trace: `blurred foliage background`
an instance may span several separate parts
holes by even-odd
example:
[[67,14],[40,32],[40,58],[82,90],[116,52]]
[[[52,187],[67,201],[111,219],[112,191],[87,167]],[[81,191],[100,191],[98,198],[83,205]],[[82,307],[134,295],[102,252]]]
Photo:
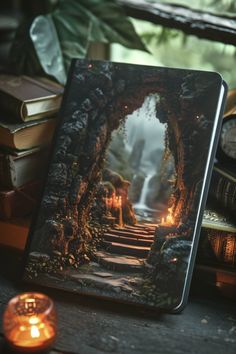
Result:
[[[186,35],[181,31],[164,27],[147,22],[127,17],[115,0],[42,0],[38,1],[26,0],[0,0],[0,69],[4,70],[6,64],[17,73],[40,74],[47,74],[61,82],[65,82],[66,75],[71,57],[87,57],[91,42],[97,42],[106,47],[110,46],[110,59],[114,61],[164,66],[217,71],[221,73],[230,88],[236,87],[236,74],[234,70],[236,58],[236,47],[198,38],[191,35]],[[159,0],[158,2],[176,4],[224,16],[236,16],[236,0]],[[106,54],[95,58],[108,59],[107,52],[103,50]],[[13,40],[17,29],[17,38]],[[151,2],[156,0],[145,0]]]
[[[144,21],[132,19],[136,31],[141,37],[144,43],[150,52],[150,54],[144,52],[133,50],[129,50],[116,44],[111,46],[111,59],[115,61],[121,61],[140,64],[187,68],[216,71],[220,73],[228,84],[230,88],[236,87],[236,70],[235,66],[236,60],[236,47],[232,45],[227,45],[217,42],[201,39],[191,35],[185,35],[182,31],[166,28]],[[224,16],[231,15],[236,17],[236,1],[232,0],[196,0],[192,1],[184,0],[162,0],[163,3],[170,3],[187,6],[193,8],[203,11],[215,13]]]

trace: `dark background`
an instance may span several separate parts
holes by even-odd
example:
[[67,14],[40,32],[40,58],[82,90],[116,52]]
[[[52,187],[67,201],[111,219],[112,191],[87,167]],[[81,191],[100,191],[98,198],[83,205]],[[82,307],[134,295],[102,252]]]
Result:
[[33,17],[39,14],[45,13],[48,9],[46,5],[47,1],[43,0],[38,1],[26,0],[1,0],[0,7],[0,70],[2,71],[6,64],[10,48],[11,43],[14,37],[15,31],[19,25],[22,20],[26,17]]

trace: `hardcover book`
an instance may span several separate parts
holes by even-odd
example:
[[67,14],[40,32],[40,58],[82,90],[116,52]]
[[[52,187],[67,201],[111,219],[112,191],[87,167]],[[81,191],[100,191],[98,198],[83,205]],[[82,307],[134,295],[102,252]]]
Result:
[[153,308],[180,311],[186,303],[211,171],[219,133],[226,89],[221,77],[217,73],[144,66],[98,61],[73,60],[71,67],[60,113],[60,121],[55,135],[53,151],[47,179],[38,212],[32,225],[27,246],[24,273],[24,280],[43,285]]
[[0,117],[0,146],[6,148],[20,150],[24,150],[32,148],[38,146],[42,146],[47,145],[51,142],[53,135],[57,122],[57,118],[45,118],[38,120],[34,121],[30,121],[22,123],[10,123]]
[[209,191],[209,197],[214,201],[218,203],[221,207],[226,209],[234,218],[236,215],[236,171],[235,166],[232,161],[231,169],[229,165],[224,166],[224,165],[218,163],[214,165],[212,176],[211,183]]
[[[31,215],[34,211],[36,207],[41,194],[43,184],[42,180],[38,179],[30,182],[18,188],[15,188],[11,190],[0,190],[0,219],[7,220],[15,218],[25,217]],[[2,231],[0,228],[0,234]]]
[[197,262],[203,265],[210,265],[219,266],[227,268],[231,267],[232,268],[236,269],[236,224],[227,216],[218,211],[207,209],[204,213],[200,240],[198,249]]
[[63,89],[62,86],[47,79],[39,78],[33,78],[26,76],[22,76],[0,75],[0,101],[1,107],[10,117],[19,122],[33,120],[46,117],[56,113],[60,106]]
[[44,177],[45,173],[47,169],[48,157],[50,150],[50,146],[42,148],[34,148],[26,150],[19,151],[13,150],[5,151],[0,149],[0,190],[12,189],[21,187],[27,183]]
[[15,218],[9,221],[4,221],[0,220],[0,245],[2,246],[9,247],[22,251],[24,250],[29,231],[30,219],[28,218]]
[[214,265],[214,266],[206,264],[197,264],[194,273],[196,281],[195,283],[199,289],[199,282],[201,289],[206,289],[209,293],[209,287],[218,289],[218,292],[225,296],[230,298],[235,301],[236,293],[236,273],[235,269],[226,268],[218,265]]

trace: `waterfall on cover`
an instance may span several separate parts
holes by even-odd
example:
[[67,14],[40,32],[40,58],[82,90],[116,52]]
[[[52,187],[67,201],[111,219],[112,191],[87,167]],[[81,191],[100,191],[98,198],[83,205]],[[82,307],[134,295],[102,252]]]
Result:
[[142,106],[130,115],[127,117],[129,118],[126,123],[126,147],[127,151],[132,151],[137,141],[144,141],[141,158],[139,162],[139,165],[134,172],[134,176],[145,176],[139,199],[134,205],[134,209],[137,211],[154,211],[147,204],[147,197],[150,192],[149,183],[156,174],[158,169],[158,164],[160,164],[162,154],[164,147],[164,136],[165,128],[164,124],[160,123],[156,116],[156,105],[159,100],[159,96],[155,94],[151,94],[146,97]]
[[153,177],[157,177],[161,163],[164,149],[164,138],[166,126],[160,122],[156,114],[156,106],[160,100],[159,95],[155,94],[150,94],[145,98],[141,107],[128,116],[125,122],[125,126],[117,132],[115,131],[113,135],[109,158],[109,165],[111,169],[117,172],[131,183],[129,189],[129,198],[136,212],[140,217],[152,215],[155,210],[151,207],[155,205],[154,197],[152,199],[151,192],[155,198],[155,190],[154,179],[152,185],[150,183]]
[[140,198],[138,202],[134,206],[135,209],[140,209],[145,210],[150,209],[146,204],[146,199],[148,194],[149,188],[149,183],[151,179],[154,175],[154,173],[150,173],[152,174],[148,174],[145,179],[143,185],[141,192]]

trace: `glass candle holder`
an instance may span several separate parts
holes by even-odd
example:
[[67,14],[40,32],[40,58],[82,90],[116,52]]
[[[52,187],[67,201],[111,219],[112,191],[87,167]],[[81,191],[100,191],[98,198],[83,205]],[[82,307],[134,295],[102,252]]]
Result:
[[46,295],[39,293],[35,293],[25,293],[18,295],[10,300],[5,310],[3,317],[3,329],[5,337],[9,345],[15,350],[23,352],[35,352],[48,349],[54,342],[56,335],[57,323],[55,307],[52,300]]

